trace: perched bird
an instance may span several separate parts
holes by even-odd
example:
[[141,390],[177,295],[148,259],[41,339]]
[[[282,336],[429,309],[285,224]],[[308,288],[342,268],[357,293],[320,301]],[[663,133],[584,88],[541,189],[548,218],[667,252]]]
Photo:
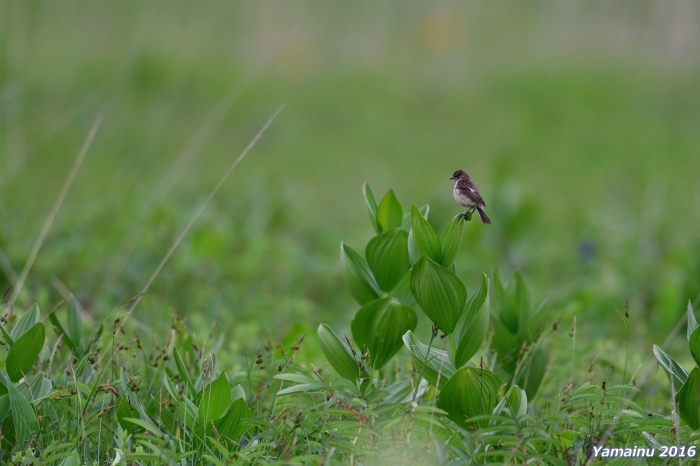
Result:
[[486,224],[490,224],[491,222],[483,209],[486,205],[479,192],[467,173],[462,170],[457,170],[450,179],[455,181],[455,184],[453,192],[454,197],[458,204],[459,204],[470,209],[466,214],[471,214],[475,209],[477,210],[483,223]]

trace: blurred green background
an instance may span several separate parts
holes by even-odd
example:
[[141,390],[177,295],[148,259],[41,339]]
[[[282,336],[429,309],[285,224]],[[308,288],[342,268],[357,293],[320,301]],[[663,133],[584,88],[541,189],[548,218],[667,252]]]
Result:
[[239,339],[281,334],[294,323],[346,325],[356,308],[339,275],[339,241],[360,249],[372,235],[360,189],[367,180],[379,197],[392,188],[404,206],[431,204],[430,220],[439,232],[460,209],[452,200],[450,175],[457,169],[467,169],[486,200],[493,226],[468,223],[457,272],[476,288],[482,272],[523,270],[537,300],[548,298],[552,312],[593,330],[586,335],[616,338],[624,329],[617,313],[628,298],[635,338],[651,356],[649,342],[662,340],[700,292],[700,5],[686,1],[598,2],[178,2],[0,1],[0,288],[5,289],[21,271],[94,119],[101,114],[104,120],[33,267],[17,304],[23,308],[36,300],[46,310],[61,299],[60,290],[71,290],[95,319],[116,309],[140,291],[164,255],[223,173],[278,107],[287,103],[280,116],[220,190],[155,281],[133,318],[158,333],[168,334],[156,324],[174,311],[202,330],[221,322]]

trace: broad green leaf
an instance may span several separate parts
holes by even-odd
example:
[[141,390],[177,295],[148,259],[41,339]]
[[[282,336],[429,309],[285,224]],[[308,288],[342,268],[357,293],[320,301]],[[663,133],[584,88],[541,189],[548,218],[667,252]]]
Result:
[[232,388],[231,399],[233,401],[237,399],[246,399],[246,396],[245,391],[241,385],[242,384],[238,384]]
[[353,249],[341,242],[340,254],[341,258],[341,269],[344,280],[350,293],[359,304],[363,305],[370,301],[377,299],[381,296],[381,291],[368,265]]
[[189,394],[193,395],[195,392],[195,388],[185,364],[185,363],[176,347],[173,348],[173,353],[179,375],[185,384]]
[[416,303],[410,288],[410,282],[411,272],[409,271],[404,274],[401,278],[397,284],[388,294],[392,297],[397,298],[402,304],[411,305],[417,304]]
[[22,315],[22,316],[17,322],[10,333],[11,338],[15,341],[27,331],[39,322],[40,314],[39,308],[37,304],[33,304],[29,310]]
[[360,370],[357,362],[346,345],[342,343],[335,333],[325,324],[320,324],[317,331],[322,350],[326,358],[332,366],[341,376],[353,381],[360,377]]
[[518,319],[518,314],[516,304],[510,294],[505,288],[498,269],[495,270],[493,283],[492,304],[494,311],[494,317],[500,321],[510,333],[514,335],[518,333],[519,326]]
[[212,382],[205,388],[203,396],[198,409],[198,420],[201,425],[207,425],[214,420],[218,419],[226,410],[230,401],[231,388],[224,372],[222,372],[217,379]]
[[44,344],[45,334],[45,328],[43,324],[39,322],[21,335],[15,342],[8,353],[6,363],[6,367],[9,378],[13,382],[20,380],[24,374],[28,373],[34,364]]
[[39,423],[35,412],[30,403],[18,390],[11,382],[7,386],[11,412],[14,425],[14,432],[17,445],[25,445],[39,429]]
[[467,296],[466,289],[458,277],[424,255],[414,266],[411,276],[411,289],[417,303],[429,318],[439,326],[442,331],[448,334],[453,332],[463,310]]
[[462,367],[454,374],[441,390],[437,403],[437,407],[447,412],[450,419],[457,424],[464,428],[468,428],[468,419],[475,416],[491,414],[496,406],[498,392],[503,378],[487,370],[474,367]]
[[539,341],[537,345],[525,360],[520,362],[523,367],[515,372],[519,374],[513,382],[522,387],[531,399],[535,397],[543,379],[550,360],[549,341]]
[[67,331],[61,322],[58,318],[55,310],[49,313],[49,319],[58,335],[61,336],[62,340],[71,350],[75,351],[77,350],[76,346],[70,337]]
[[[698,326],[698,323],[693,312],[692,305],[689,300],[687,307],[687,338],[689,342],[691,337],[691,336],[695,330]],[[696,362],[697,364],[697,359]]]
[[11,336],[7,331],[2,323],[0,323],[0,334],[1,332],[3,338],[5,339],[9,346],[11,346],[14,344],[14,340]]
[[689,348],[692,356],[696,363],[696,365],[700,365],[700,328],[696,328],[692,333],[689,339]]
[[426,254],[432,260],[437,263],[441,263],[442,251],[440,241],[434,229],[420,213],[415,203],[411,208],[412,222],[412,229],[414,246],[420,254]]
[[[409,232],[412,228],[412,212],[406,212],[403,217],[401,228]],[[420,214],[427,220],[429,215],[430,210],[429,205],[426,204],[418,209]],[[420,255],[415,259],[417,260]]]
[[380,289],[386,292],[391,291],[410,268],[410,261],[408,253],[408,233],[400,229],[394,229],[383,234],[376,236],[368,243],[365,254],[367,259],[367,262]]
[[447,352],[424,344],[418,341],[413,333],[409,330],[403,337],[404,344],[411,354],[415,366],[418,373],[432,385],[441,389],[454,374],[456,370]]
[[489,315],[488,310],[484,305],[488,292],[488,287],[489,283],[486,275],[482,273],[482,282],[480,288],[473,293],[468,300],[457,324],[455,330],[455,339],[457,346],[454,356],[456,366],[461,367],[473,357],[485,341],[487,335],[489,322]]
[[9,399],[9,395],[10,394],[6,393],[0,396],[0,426],[4,422],[6,418],[11,412],[10,404]]
[[79,455],[77,448],[73,448],[69,454],[60,462],[58,466],[81,466],[82,462]]
[[441,236],[442,256],[440,264],[445,267],[449,267],[453,262],[459,250],[462,240],[464,223],[462,214],[459,214],[451,219]]
[[158,437],[163,437],[163,434],[154,423],[150,422],[150,421],[134,417],[125,417],[120,420],[125,423],[130,423],[134,425],[138,426],[145,430],[150,432]]
[[68,327],[67,329],[71,340],[77,348],[80,346],[82,334],[82,319],[80,311],[80,306],[76,299],[71,294],[71,302],[69,308],[67,323]]
[[662,350],[659,346],[653,344],[653,352],[660,365],[664,368],[666,373],[676,392],[677,392],[682,385],[687,381],[689,373],[669,355]]
[[678,411],[681,418],[684,421],[690,426],[692,430],[697,430],[700,426],[700,367],[696,366],[691,372],[686,381],[681,388],[676,397],[678,405]]
[[382,232],[378,222],[377,221],[377,210],[378,208],[375,196],[368,184],[369,183],[364,183],[363,188],[363,193],[368,210],[370,221],[377,234],[379,234]]
[[501,414],[505,409],[509,409],[515,417],[519,417],[525,415],[527,411],[527,396],[526,392],[516,385],[512,385],[506,393],[504,397],[500,400],[493,413],[496,414]]
[[402,335],[407,331],[414,331],[417,325],[417,317],[413,308],[402,304],[394,298],[381,298],[367,304],[360,309],[353,320],[351,326],[354,339],[358,346],[365,347],[369,350],[371,367],[377,369],[383,367],[398,351],[402,346]]
[[403,210],[394,193],[393,190],[389,190],[380,203],[377,210],[377,221],[383,233],[393,229],[401,227],[403,214]]
[[246,431],[246,426],[241,420],[245,418],[251,418],[252,416],[250,409],[244,399],[239,398],[232,402],[223,416],[215,421],[214,424],[219,434],[230,441],[233,441],[242,435]]

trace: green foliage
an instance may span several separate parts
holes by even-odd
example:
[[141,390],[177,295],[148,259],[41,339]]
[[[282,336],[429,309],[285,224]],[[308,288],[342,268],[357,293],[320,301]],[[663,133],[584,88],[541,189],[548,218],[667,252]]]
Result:
[[689,349],[696,365],[689,373],[669,355],[658,346],[654,345],[654,354],[659,364],[663,367],[676,394],[676,401],[680,418],[693,430],[700,430],[700,366],[700,336],[698,324],[693,311],[690,301],[686,310],[688,324],[687,337]]
[[506,287],[502,281],[497,269],[493,279],[492,308],[491,320],[494,330],[492,345],[495,351],[499,370],[510,378],[512,384],[521,386],[532,400],[540,386],[549,362],[549,348],[546,331],[548,327],[545,301],[534,307],[529,290],[521,273],[516,271]]

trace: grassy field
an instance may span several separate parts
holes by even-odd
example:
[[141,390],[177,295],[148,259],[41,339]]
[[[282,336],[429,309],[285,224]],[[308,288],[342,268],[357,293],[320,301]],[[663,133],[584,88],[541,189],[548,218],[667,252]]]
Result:
[[[94,120],[103,117],[95,137],[17,297],[14,313],[21,314],[35,302],[44,313],[72,293],[81,304],[85,332],[124,313],[228,167],[281,105],[284,109],[204,210],[130,316],[129,326],[155,349],[167,348],[175,313],[201,341],[219,342],[219,363],[233,372],[239,357],[256,353],[261,342],[310,333],[306,358],[317,365],[328,365],[314,345],[313,330],[324,321],[343,334],[357,308],[343,282],[338,257],[341,240],[361,252],[372,234],[360,188],[367,181],[378,196],[393,188],[406,213],[412,204],[430,204],[430,221],[438,231],[460,210],[452,198],[450,176],[457,169],[468,170],[486,200],[493,226],[468,221],[455,269],[470,293],[479,286],[480,274],[523,272],[535,301],[548,300],[552,321],[561,317],[560,329],[552,338],[552,369],[539,395],[542,400],[555,395],[571,381],[614,379],[617,383],[653,358],[652,347],[672,335],[669,346],[688,367],[683,330],[671,334],[689,303],[700,304],[700,182],[700,139],[699,8],[684,2],[627,4],[537,2],[526,5],[399,2],[371,4],[272,2],[151,3],[35,2],[0,1],[0,291],[16,284]],[[670,387],[660,368],[638,403],[670,414]],[[423,315],[416,334],[429,339],[431,325]],[[567,334],[576,317],[576,343]],[[623,317],[626,301],[631,318]]]

